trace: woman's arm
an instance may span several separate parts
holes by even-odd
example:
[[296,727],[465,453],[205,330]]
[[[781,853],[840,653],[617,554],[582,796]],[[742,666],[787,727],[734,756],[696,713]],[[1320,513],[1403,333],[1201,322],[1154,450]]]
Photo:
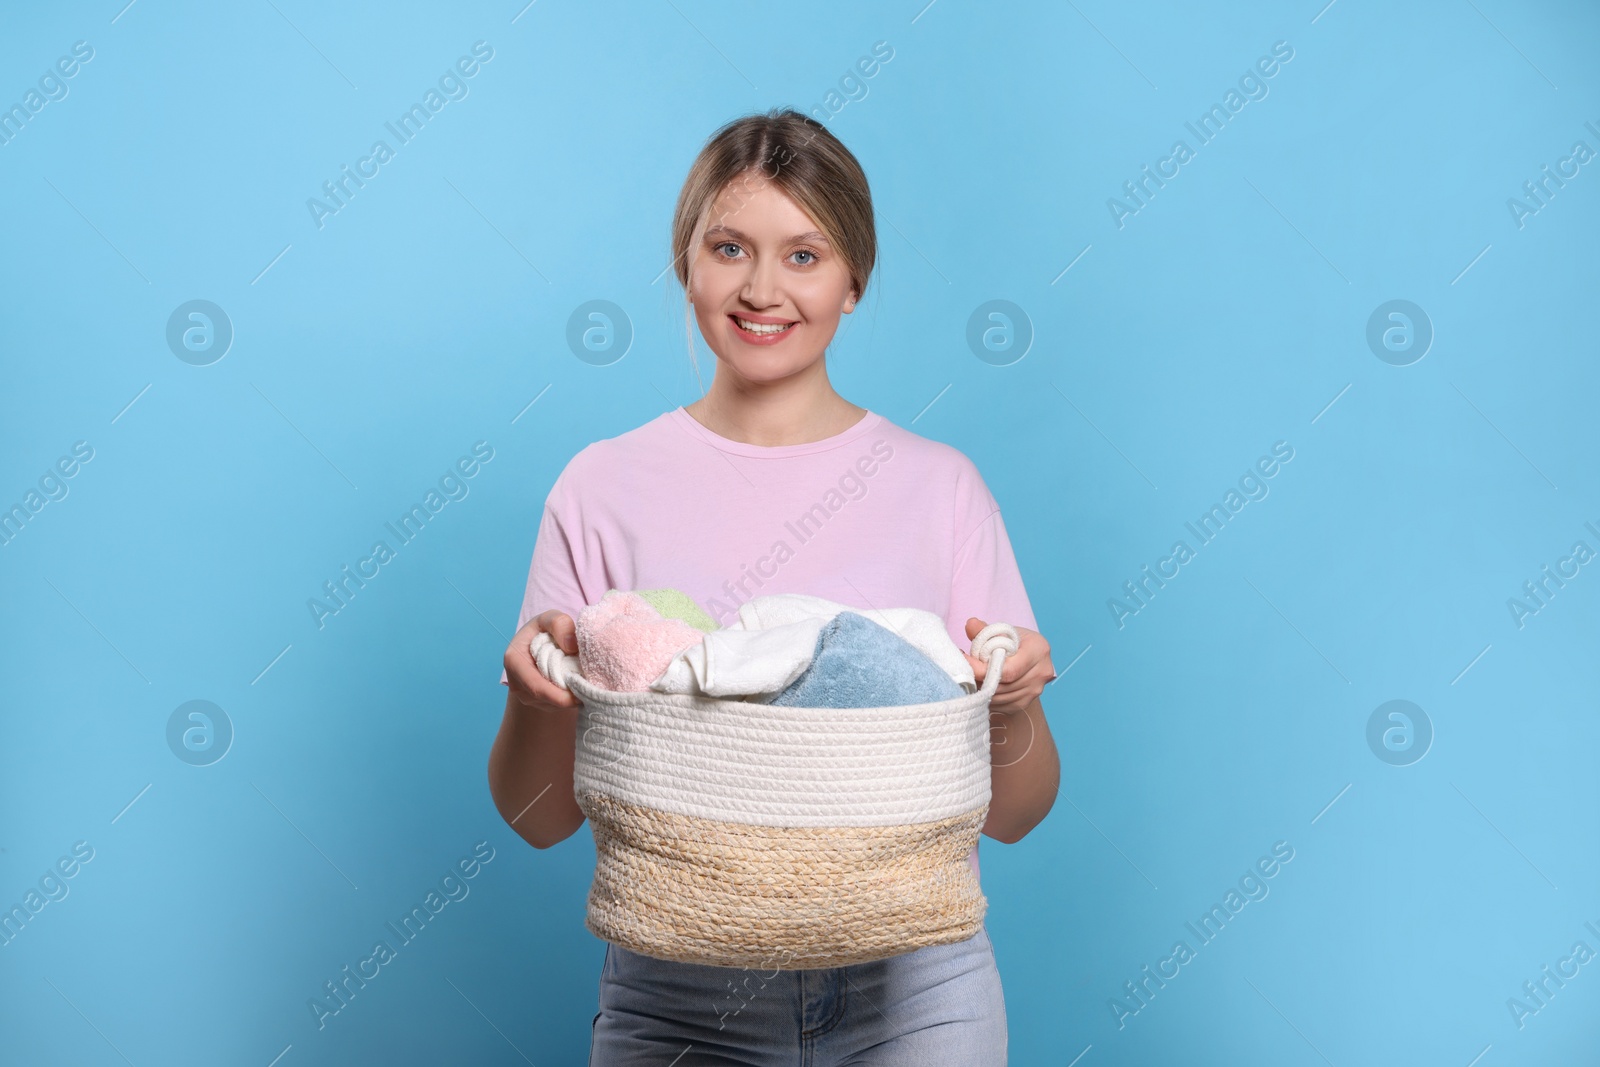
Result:
[[576,654],[575,624],[569,615],[552,609],[529,621],[514,637],[504,656],[509,689],[503,719],[488,760],[488,782],[496,808],[514,830],[536,848],[547,848],[571,836],[582,824],[585,818],[574,797],[574,761],[579,700],[544,677],[533,660],[528,647],[534,634],[543,628],[568,654]]
[[982,832],[990,837],[1009,844],[1020,840],[1040,822],[1052,808],[1059,786],[1059,757],[1040,702],[1036,696],[1023,712],[1008,713],[991,710],[991,804]]
[[[991,804],[982,833],[1005,843],[1016,843],[1036,826],[1052,808],[1059,786],[1059,756],[1039,698],[1045,686],[1056,677],[1051,661],[1048,642],[1038,632],[1018,626],[1019,650],[1005,659],[1000,682],[990,703]],[[980,686],[987,671],[987,664],[968,655]],[[971,639],[988,623],[971,617],[965,626]]]

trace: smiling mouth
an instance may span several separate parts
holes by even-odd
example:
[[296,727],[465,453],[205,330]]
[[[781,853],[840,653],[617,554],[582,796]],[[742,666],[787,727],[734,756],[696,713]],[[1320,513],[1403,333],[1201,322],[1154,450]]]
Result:
[[743,319],[735,315],[729,316],[739,329],[755,336],[771,336],[783,333],[797,324],[793,322],[785,324],[776,324],[758,323]]

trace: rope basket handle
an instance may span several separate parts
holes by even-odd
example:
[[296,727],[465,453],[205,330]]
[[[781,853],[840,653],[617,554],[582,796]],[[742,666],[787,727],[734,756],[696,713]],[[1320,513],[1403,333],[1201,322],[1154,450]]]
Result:
[[[1016,629],[1008,623],[996,622],[985,626],[972,640],[969,653],[975,658],[988,661],[985,678],[980,691],[991,696],[997,690],[1005,657],[1018,651],[1020,639]],[[537,632],[530,642],[529,650],[541,674],[558,687],[569,691],[568,675],[580,678],[578,656],[566,654],[554,641],[548,632],[542,630]]]
[[1005,657],[1018,651],[1020,638],[1015,628],[1008,623],[996,622],[986,626],[973,638],[970,653],[974,658],[988,661],[984,682],[979,691],[991,696],[997,690]]
[[566,654],[554,641],[548,632],[540,630],[532,638],[529,650],[541,674],[559,688],[568,689],[567,681],[569,673],[580,677],[578,656]]

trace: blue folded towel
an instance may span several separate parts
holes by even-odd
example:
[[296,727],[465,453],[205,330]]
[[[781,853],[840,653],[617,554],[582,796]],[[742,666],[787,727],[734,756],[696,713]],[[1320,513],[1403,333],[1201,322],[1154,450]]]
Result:
[[855,612],[841,612],[821,628],[812,662],[800,676],[771,700],[771,704],[800,707],[863,708],[918,704],[951,699],[966,694],[963,688],[925,654],[887,628]]

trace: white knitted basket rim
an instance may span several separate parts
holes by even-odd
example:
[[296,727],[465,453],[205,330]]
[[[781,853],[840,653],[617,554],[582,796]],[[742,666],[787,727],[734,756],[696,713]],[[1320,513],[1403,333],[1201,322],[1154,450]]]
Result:
[[[623,708],[667,702],[704,709],[708,714],[727,713],[731,711],[747,712],[752,708],[761,708],[771,712],[848,711],[860,716],[883,708],[810,709],[696,695],[615,691],[593,683],[579,673],[578,656],[564,654],[546,631],[538,631],[531,640],[530,650],[537,665],[546,678],[571,692],[586,704]],[[989,664],[983,685],[975,692],[947,700],[915,705],[896,705],[884,707],[911,707],[933,709],[965,702],[986,704],[999,684],[1000,668],[1006,655],[1017,652],[1020,640],[1014,626],[998,621],[987,625],[971,641],[971,655],[981,660],[987,659]]]

